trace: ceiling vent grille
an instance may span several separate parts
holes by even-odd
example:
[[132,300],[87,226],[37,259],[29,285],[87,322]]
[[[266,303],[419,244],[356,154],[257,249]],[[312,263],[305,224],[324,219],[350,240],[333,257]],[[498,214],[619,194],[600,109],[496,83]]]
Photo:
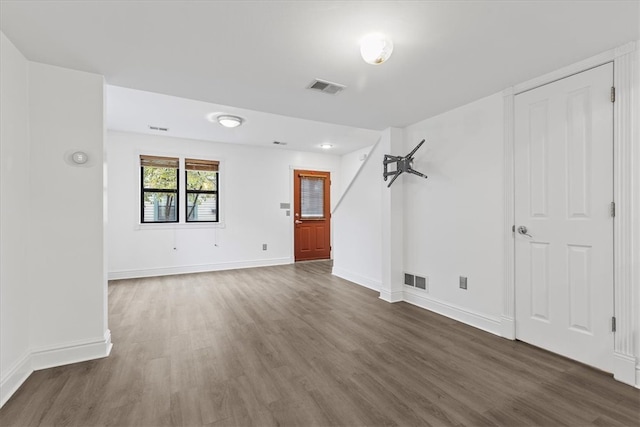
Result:
[[168,129],[167,127],[162,127],[149,125],[149,129],[152,130],[161,131],[165,132],[169,130]]
[[332,95],[336,95],[337,94],[346,88],[346,86],[339,84],[330,82],[324,80],[316,79],[310,83],[310,85],[306,88]]
[[276,145],[281,145],[283,146],[288,144],[286,142],[278,141],[273,141],[273,144]]

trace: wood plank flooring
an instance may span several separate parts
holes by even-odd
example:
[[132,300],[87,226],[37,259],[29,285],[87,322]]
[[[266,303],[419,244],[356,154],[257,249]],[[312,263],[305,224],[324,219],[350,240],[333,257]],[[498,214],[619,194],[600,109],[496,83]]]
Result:
[[294,265],[112,282],[109,287],[109,321],[114,347],[109,358],[35,372],[0,411],[1,427],[42,425],[111,426],[361,426],[463,426],[561,426],[637,426],[640,422],[640,391],[612,380],[611,376],[522,343],[506,340],[405,303],[389,304],[379,299],[377,293],[331,276],[328,261]]

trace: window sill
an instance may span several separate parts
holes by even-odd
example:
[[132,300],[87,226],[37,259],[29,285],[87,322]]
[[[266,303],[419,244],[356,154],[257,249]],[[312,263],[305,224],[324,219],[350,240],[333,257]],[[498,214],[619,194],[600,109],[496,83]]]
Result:
[[225,229],[225,222],[211,223],[193,223],[139,223],[134,226],[134,230],[170,230],[187,229]]

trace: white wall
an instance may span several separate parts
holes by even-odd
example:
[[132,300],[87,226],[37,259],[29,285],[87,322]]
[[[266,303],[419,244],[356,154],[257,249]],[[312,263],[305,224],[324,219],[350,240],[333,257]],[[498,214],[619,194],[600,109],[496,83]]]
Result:
[[29,228],[28,209],[30,195],[28,191],[30,167],[29,160],[28,81],[28,62],[3,33],[0,33],[0,236],[0,407],[30,373],[30,366],[24,362],[29,357],[29,339],[30,291],[27,276],[28,271],[27,238]]
[[[107,327],[107,285],[104,266],[103,234],[104,230],[103,201],[106,184],[103,180],[104,101],[102,76],[75,71],[27,61],[4,35],[0,33],[1,41],[1,163],[0,226],[1,238],[0,327],[0,405],[4,403],[33,370],[107,356],[111,348],[110,337]],[[90,161],[81,167],[72,163],[70,156],[76,149],[89,153]]]
[[[410,151],[422,138],[427,140],[415,157],[414,168],[428,175],[428,180],[408,176],[404,182],[404,261],[405,271],[429,277],[429,297],[439,302],[486,318],[485,320],[498,322],[502,307],[503,207],[503,99],[499,93],[405,128],[405,150]],[[468,277],[468,287],[466,291],[459,288],[459,276]],[[485,323],[477,325],[489,329]]]
[[[30,280],[33,290],[31,318],[31,344],[34,352],[46,351],[57,347],[104,342],[108,332],[104,309],[106,305],[103,257],[103,161],[104,115],[103,80],[102,76],[36,63],[29,63],[29,93],[31,158],[30,204],[28,210],[31,216],[29,226]],[[86,152],[91,160],[82,166],[74,165],[68,158],[77,149]]]
[[333,213],[333,274],[375,290],[380,290],[381,282],[382,230],[381,202],[382,170],[381,165],[384,154],[380,142],[374,146],[348,190]]
[[341,177],[340,185],[341,193],[340,191],[341,196],[345,193],[351,183],[361,168],[364,162],[371,152],[374,146],[369,146],[346,154],[341,157],[340,165]]
[[[407,301],[496,333],[500,331],[499,319],[502,307],[503,183],[502,171],[503,153],[503,99],[500,93],[404,128],[401,144],[393,144],[393,128],[383,132],[382,144],[377,145],[334,213],[334,274],[370,288],[381,290],[381,297],[393,301],[403,298]],[[415,155],[414,169],[429,175],[427,180],[406,173],[397,179],[390,189],[382,179],[382,162],[384,154],[407,154],[423,138],[428,140]],[[403,280],[402,271],[428,277],[429,292],[396,285]],[[468,276],[468,291],[459,290],[459,276]],[[390,289],[380,289],[385,280]],[[395,245],[393,240],[399,238],[401,243]],[[391,264],[382,269],[385,262]],[[394,229],[399,223],[400,231]],[[383,279],[383,274],[391,275]]]
[[[108,132],[107,147],[109,162],[109,278],[137,277],[288,263],[293,261],[293,211],[289,217],[280,207],[280,203],[293,203],[292,196],[293,168],[304,168],[330,171],[333,183],[331,191],[332,208],[337,202],[340,192],[340,158],[334,155],[306,153],[274,148],[265,148],[120,132]],[[220,160],[220,207],[222,224],[218,226],[201,224],[139,224],[139,154],[162,155]],[[262,250],[262,243],[269,245],[267,251]]]

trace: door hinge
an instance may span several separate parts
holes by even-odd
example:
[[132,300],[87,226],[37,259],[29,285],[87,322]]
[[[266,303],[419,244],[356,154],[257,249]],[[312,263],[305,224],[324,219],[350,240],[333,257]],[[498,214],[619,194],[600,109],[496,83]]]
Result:
[[616,211],[615,202],[611,202],[610,209],[610,211],[611,217],[615,217]]
[[515,233],[515,225],[512,225],[512,233]]
[[616,316],[612,317],[611,322],[611,328],[612,332],[616,332],[616,317],[614,317]]
[[616,94],[615,88],[613,85],[611,88],[611,94],[610,98],[612,103],[615,102]]

